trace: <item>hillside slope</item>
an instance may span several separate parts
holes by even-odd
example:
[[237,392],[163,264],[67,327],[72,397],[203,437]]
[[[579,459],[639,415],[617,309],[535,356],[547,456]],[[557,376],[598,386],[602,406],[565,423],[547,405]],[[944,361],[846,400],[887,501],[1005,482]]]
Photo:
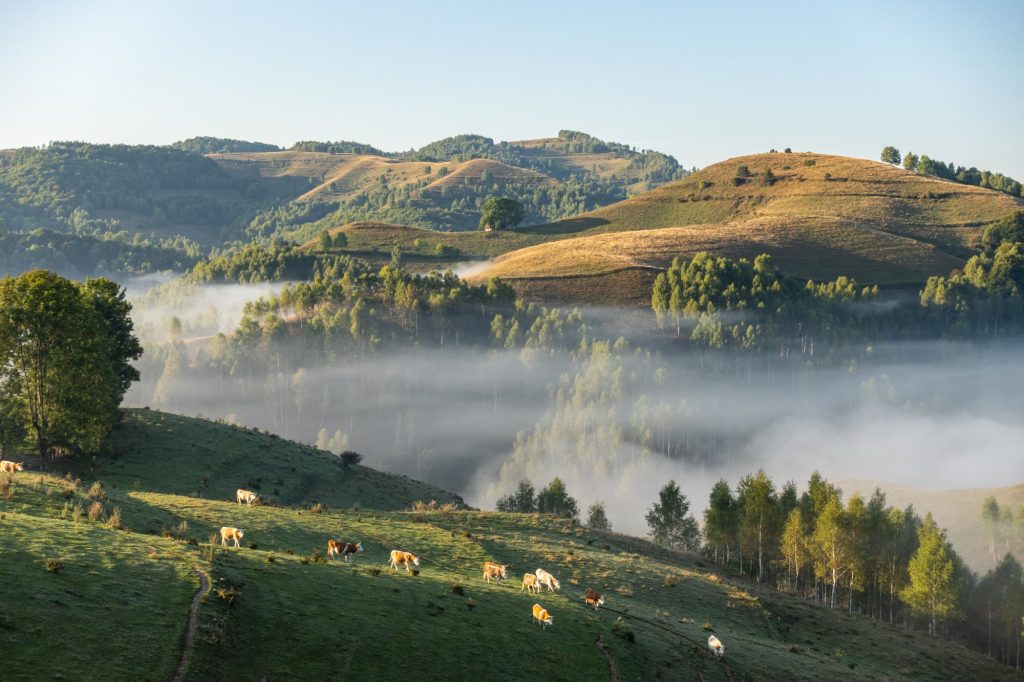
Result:
[[1021,206],[1021,201],[999,192],[942,180],[871,161],[811,153],[787,154],[772,153],[739,157],[716,164],[686,178],[619,203],[526,232],[548,235],[549,242],[502,255],[477,276],[519,280],[527,290],[553,278],[617,273],[625,268],[664,268],[675,258],[705,250],[733,257],[753,257],[765,251],[773,254],[784,272],[800,277],[826,280],[845,273],[861,282],[888,285],[922,282],[928,275],[946,272],[963,264],[979,241],[983,228]]
[[[213,581],[210,592],[199,591],[198,626],[186,679],[377,679],[413,676],[422,679],[609,679],[612,664],[619,679],[1013,679],[1013,672],[951,642],[814,605],[752,584],[694,556],[672,553],[631,537],[591,532],[550,517],[472,512],[307,511],[279,506],[239,507],[232,502],[150,492],[139,485],[101,489],[49,475],[21,473],[0,505],[0,623],[5,639],[4,678],[16,681],[66,676],[84,680],[116,679],[144,669],[155,679],[167,679],[180,657],[191,597],[204,573]],[[542,565],[562,580],[561,592],[530,595],[519,590],[519,574]],[[328,537],[362,541],[366,549],[349,564],[322,558]],[[412,550],[422,557],[416,575],[386,568],[387,553],[394,548]],[[488,559],[512,564],[513,581],[489,585],[480,579],[480,565]],[[225,524],[246,528],[241,549],[208,544],[217,528]],[[725,661],[713,661],[704,648],[709,629],[728,644]],[[530,621],[531,604],[542,603],[554,617],[553,627],[543,631]],[[597,588],[607,596],[606,608],[596,612],[581,603],[584,587]],[[95,521],[77,517],[74,508],[98,503],[104,511]],[[47,655],[55,641],[72,643],[61,656]],[[119,508],[121,531],[102,520]]]
[[[188,652],[187,680],[296,679],[586,679],[1013,679],[1014,672],[956,644],[913,631],[818,606],[757,585],[699,557],[671,552],[632,537],[591,531],[554,517],[465,511],[385,511],[353,507],[361,491],[384,486],[389,476],[361,468],[339,473],[323,453],[238,428],[137,409],[116,436],[113,462],[102,456],[85,468],[102,480],[26,472],[0,482],[0,629],[4,634],[4,680],[29,680],[62,677],[93,681],[140,676],[168,680]],[[282,479],[270,505],[239,507],[226,492],[253,473]],[[518,576],[540,565],[561,579],[561,591],[530,595],[519,590]],[[364,550],[349,563],[323,558],[326,538],[363,542]],[[416,552],[422,561],[412,574],[386,567],[389,551],[398,548]],[[511,564],[512,581],[502,584],[481,581],[480,566],[489,559]],[[384,508],[430,488],[407,480],[378,503]],[[246,529],[241,548],[223,547],[214,541],[222,524]],[[327,511],[309,511],[323,489],[306,485],[313,478],[338,492]],[[540,603],[555,617],[552,627],[543,631],[529,619],[533,603]],[[705,650],[709,630],[728,644],[725,661],[715,661]],[[606,594],[607,606],[596,612],[581,602],[586,586]],[[189,648],[184,638],[194,603],[197,630]],[[55,641],[67,643],[60,656],[51,655]]]
[[112,434],[109,457],[101,457],[74,468],[74,474],[90,479],[98,479],[121,488],[232,501],[239,487],[256,490],[272,504],[298,505],[319,502],[330,507],[361,507],[388,510],[408,508],[415,500],[462,503],[461,498],[433,486],[399,475],[385,473],[366,466],[345,467],[335,455],[269,434],[234,426],[146,409],[126,409],[124,422]]

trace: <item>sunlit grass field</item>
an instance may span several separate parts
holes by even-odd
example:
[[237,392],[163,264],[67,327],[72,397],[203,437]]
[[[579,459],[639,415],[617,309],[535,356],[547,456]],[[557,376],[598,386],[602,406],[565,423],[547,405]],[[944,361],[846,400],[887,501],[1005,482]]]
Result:
[[[384,511],[364,502],[356,509],[341,501],[315,512],[305,499],[244,508],[223,495],[170,492],[193,484],[159,480],[183,474],[152,455],[153,475],[126,484],[136,473],[99,461],[93,469],[100,482],[22,471],[0,501],[0,621],[4,679],[170,679],[178,662],[191,600],[203,571],[213,582],[199,602],[197,632],[186,680],[307,679],[610,679],[612,661],[619,679],[1010,679],[1013,672],[957,645],[913,631],[830,610],[758,586],[698,556],[670,552],[635,538],[591,531],[566,520],[542,516],[454,510]],[[234,436],[231,427],[153,413],[133,425],[141,438],[151,429],[154,443],[172,437],[176,427],[188,433],[211,429],[223,448]],[[520,576],[542,566],[561,580],[562,590],[533,596],[519,590]],[[233,454],[259,469],[296,446],[275,440],[268,450],[250,446]],[[362,542],[366,550],[348,562],[325,559],[327,538]],[[422,558],[416,573],[387,567],[391,549],[411,550]],[[480,577],[484,560],[510,564],[509,582],[487,584]],[[222,524],[245,529],[241,548],[210,544]],[[608,607],[595,612],[581,601],[586,586],[605,593]],[[711,659],[704,645],[712,631],[728,646],[724,662]],[[531,622],[532,604],[541,603],[555,618],[546,631]],[[412,505],[395,490],[382,502],[392,509]]]

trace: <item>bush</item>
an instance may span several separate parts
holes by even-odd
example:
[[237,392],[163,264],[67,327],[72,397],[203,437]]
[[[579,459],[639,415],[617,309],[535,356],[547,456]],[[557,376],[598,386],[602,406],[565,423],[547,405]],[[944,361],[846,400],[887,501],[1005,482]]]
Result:
[[90,486],[85,495],[86,499],[99,500],[104,499],[105,495],[102,485],[99,481],[95,481]]
[[58,559],[49,558],[45,560],[45,570],[50,573],[57,574],[63,569],[65,565],[63,561]]
[[360,464],[363,459],[363,455],[352,451],[345,451],[340,454],[340,458],[343,465],[347,467],[354,466]]
[[803,162],[804,166],[809,167],[815,166],[816,164],[816,160],[812,159],[808,159]]
[[116,506],[107,519],[107,525],[113,529],[124,530],[121,521],[121,508]]
[[750,176],[751,174],[747,166],[745,165],[741,165],[737,167],[736,173],[736,177],[745,178]]
[[94,501],[90,506],[87,513],[89,521],[101,521],[105,513],[104,505],[98,501]]
[[216,591],[217,596],[229,607],[233,605],[240,597],[241,593],[237,588],[232,585],[222,588],[217,588]]

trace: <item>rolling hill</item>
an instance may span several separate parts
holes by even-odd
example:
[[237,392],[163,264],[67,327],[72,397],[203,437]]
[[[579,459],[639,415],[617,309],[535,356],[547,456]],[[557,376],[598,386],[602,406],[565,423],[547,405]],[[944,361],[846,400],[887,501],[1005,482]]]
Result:
[[[443,510],[396,511],[410,495],[433,492],[407,480],[354,508],[357,495],[338,492],[335,505],[315,512],[304,479],[328,477],[331,488],[357,487],[346,472],[331,471],[322,453],[238,428],[142,410],[129,412],[127,426],[116,436],[114,453],[89,464],[94,480],[24,471],[4,487],[0,505],[0,625],[5,643],[3,679],[20,680],[60,677],[94,680],[141,676],[153,679],[373,679],[414,676],[427,679],[922,679],[1012,679],[1015,672],[953,643],[911,630],[828,609],[758,586],[696,556],[671,552],[635,538],[586,530],[567,520],[543,516]],[[523,594],[516,583],[488,584],[480,579],[480,565],[488,559],[512,564],[513,576],[542,565],[563,580],[559,593]],[[225,498],[229,483],[260,474],[284,478],[274,504],[247,508]],[[349,563],[324,560],[323,547],[328,537],[362,541],[366,550]],[[416,572],[393,571],[386,566],[388,551],[396,547],[418,552],[422,561]],[[213,533],[224,523],[246,529],[242,548],[213,545]],[[539,601],[554,615],[554,626],[544,631],[530,622],[530,606]],[[583,588],[594,587],[607,595],[606,608],[595,612],[581,604]],[[704,646],[710,630],[729,647],[724,661],[712,660]],[[50,647],[57,638],[76,644],[56,657]],[[380,489],[387,475],[358,471]],[[205,474],[225,484],[198,484]]]
[[[545,242],[503,254],[475,277],[502,276],[530,296],[598,301],[589,291],[621,291],[617,300],[599,302],[634,302],[648,298],[649,284],[657,270],[667,267],[673,258],[707,251],[732,257],[751,257],[769,251],[786,274],[823,281],[844,273],[865,284],[896,285],[922,283],[927,277],[962,266],[977,245],[984,227],[1022,206],[1022,201],[998,192],[930,177],[877,162],[811,153],[786,154],[772,153],[739,157],[718,163],[679,181],[601,209],[544,226],[522,230],[529,235],[546,235]],[[641,285],[640,289],[597,283],[602,276],[621,281],[623,271],[634,271],[630,278]]]

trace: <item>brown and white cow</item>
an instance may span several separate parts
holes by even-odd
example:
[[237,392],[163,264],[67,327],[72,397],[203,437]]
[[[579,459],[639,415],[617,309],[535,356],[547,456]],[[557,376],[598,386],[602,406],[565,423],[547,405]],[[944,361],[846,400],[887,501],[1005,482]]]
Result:
[[547,610],[538,604],[534,604],[532,609],[533,613],[533,619],[545,629],[553,623],[553,616],[550,615]]
[[360,541],[355,544],[345,543],[336,540],[330,539],[327,544],[327,548],[329,557],[335,557],[340,554],[348,563],[350,557],[355,554],[364,551]]
[[23,470],[23,463],[5,460],[0,460],[0,473],[14,473]]
[[560,583],[554,576],[542,569],[538,568],[535,572],[538,584],[538,590],[540,585],[546,586],[549,591],[558,591],[560,588]]
[[594,607],[595,611],[601,606],[605,605],[605,597],[596,591],[590,588],[586,588],[585,593],[585,603]]
[[532,573],[527,573],[523,575],[521,591],[526,590],[530,593],[540,591],[540,585],[538,584],[536,575]]
[[239,505],[244,503],[248,506],[251,506],[254,502],[258,503],[261,498],[257,493],[243,489],[236,489],[236,500]]
[[240,542],[244,535],[244,531],[245,530],[233,527],[223,527],[220,529],[221,541],[221,545],[226,545],[229,540],[234,541],[234,547],[240,547]]
[[493,579],[499,581],[507,579],[507,565],[503,565],[488,561],[484,563],[483,572],[483,577],[485,581],[489,582]]
[[407,572],[411,571],[409,565],[411,563],[419,567],[419,557],[409,552],[400,550],[392,550],[390,554],[389,566],[397,570],[399,563],[403,564]]
[[725,648],[724,644],[714,635],[709,635],[708,644],[709,649],[717,660],[724,656]]

